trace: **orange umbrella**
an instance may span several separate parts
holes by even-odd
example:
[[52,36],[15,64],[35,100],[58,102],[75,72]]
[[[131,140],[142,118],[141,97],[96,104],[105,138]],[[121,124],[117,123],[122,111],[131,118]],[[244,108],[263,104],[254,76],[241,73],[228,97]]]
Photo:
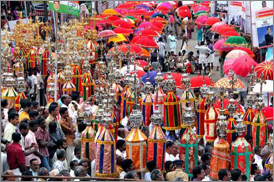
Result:
[[132,33],[133,33],[135,32],[131,29],[127,29],[120,27],[119,27],[112,30],[116,33],[123,34],[124,36],[128,36]]
[[151,19],[150,22],[159,22],[164,24],[165,25],[169,24],[168,23],[166,19],[159,17],[158,17]]
[[134,43],[141,46],[145,48],[158,48],[158,45],[154,40],[149,38],[144,38],[144,37],[139,39]]
[[102,15],[110,16],[111,15],[118,15],[120,14],[116,11],[112,9],[107,9],[103,11]]
[[140,55],[140,56],[144,57],[149,58],[150,56],[149,52],[145,49],[143,48],[141,48],[142,52]]

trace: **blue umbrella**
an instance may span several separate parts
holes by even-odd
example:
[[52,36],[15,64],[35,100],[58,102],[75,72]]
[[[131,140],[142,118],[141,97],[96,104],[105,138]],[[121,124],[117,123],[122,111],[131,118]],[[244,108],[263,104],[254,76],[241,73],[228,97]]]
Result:
[[[157,71],[150,71],[149,74],[149,78],[151,79],[149,79],[152,84],[155,85],[155,77],[157,73]],[[141,81],[144,83],[148,82],[147,81],[147,73],[145,74],[141,77]]]
[[150,18],[151,19],[157,17],[167,18],[167,16],[161,13],[157,13],[157,12],[153,14],[152,15]]
[[136,29],[135,33],[133,34],[135,34],[144,29],[145,28],[139,28],[137,29]]
[[144,5],[139,5],[134,8],[136,9],[143,8],[147,10],[151,10],[150,9],[148,6]]

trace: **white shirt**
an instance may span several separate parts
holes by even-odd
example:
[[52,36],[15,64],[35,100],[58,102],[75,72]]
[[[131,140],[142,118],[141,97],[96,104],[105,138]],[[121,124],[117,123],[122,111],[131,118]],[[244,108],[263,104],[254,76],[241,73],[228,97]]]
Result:
[[127,173],[124,171],[123,170],[120,174],[120,179],[124,179],[124,178]]
[[208,174],[207,177],[206,175],[202,181],[213,181],[209,178]]
[[3,138],[9,141],[10,142],[12,142],[12,135],[15,131],[16,133],[16,125],[15,127],[12,123],[8,122],[6,125],[5,129],[4,130],[4,134]]
[[144,180],[151,181],[152,181],[151,178],[151,172],[146,172],[144,178]]
[[169,154],[166,152],[165,156],[166,154],[165,159],[165,161],[174,161],[179,159],[179,155],[178,154],[175,158],[175,156],[171,154]]
[[3,111],[5,116],[3,120],[2,121],[3,128],[5,129],[5,127],[8,122],[8,109],[7,108],[3,108]]
[[96,160],[94,159],[91,163],[91,177],[94,177],[95,173]]
[[71,168],[70,173],[71,178],[72,177],[75,177],[74,169],[73,171]]
[[52,168],[54,169],[58,169],[60,173],[62,170],[66,170],[65,166],[63,161],[57,160],[56,160],[53,165]]
[[7,158],[7,154],[3,152],[1,152],[1,174],[3,174],[3,172],[10,169],[8,163]]
[[255,162],[253,162],[257,164],[259,169],[262,171],[263,170],[262,161],[263,161],[261,157],[259,155],[255,154],[254,156]]
[[75,160],[79,163],[80,162],[80,158],[79,160],[74,154],[73,160],[72,158],[72,161]]
[[126,151],[122,152],[118,149],[116,149],[116,155],[118,155],[124,158],[125,160],[126,158],[126,152],[124,152]]
[[[30,168],[30,172],[31,171],[33,176],[38,176],[38,173],[34,171]],[[33,181],[37,181],[37,178],[33,178]]]
[[166,50],[165,43],[161,42],[158,42],[159,50],[159,55],[163,56],[165,53],[165,48]]
[[31,81],[31,89],[29,90],[29,94],[34,94],[34,86],[38,84],[38,81],[36,76],[34,75],[29,76],[28,77]]

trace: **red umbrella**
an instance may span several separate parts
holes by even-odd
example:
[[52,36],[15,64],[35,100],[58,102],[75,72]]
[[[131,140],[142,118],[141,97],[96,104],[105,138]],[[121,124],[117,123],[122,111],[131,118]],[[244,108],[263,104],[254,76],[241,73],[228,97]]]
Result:
[[249,57],[255,57],[254,53],[251,49],[244,47],[236,47],[232,50],[242,50],[246,52],[251,56]]
[[138,27],[139,28],[149,28],[153,26],[153,23],[148,21],[144,21],[146,22],[142,22]]
[[265,107],[262,111],[264,115],[266,120],[269,121],[273,121],[273,107]]
[[150,23],[154,24],[153,25],[161,29],[165,28],[164,27],[164,24],[160,22],[155,21]]
[[147,10],[143,9],[132,9],[134,10],[130,10],[130,12],[136,15],[143,15],[147,13]]
[[230,31],[235,31],[234,27],[230,27],[226,26],[227,27],[223,27],[219,29],[217,33],[220,34]]
[[101,38],[105,38],[116,37],[117,35],[114,31],[110,30],[104,30],[100,32],[99,31],[98,37]]
[[[225,112],[224,114],[229,114],[227,108],[226,110],[227,105],[231,102],[229,102],[229,98],[225,98],[223,101],[223,105]],[[221,101],[218,99],[213,106],[219,111],[221,108]],[[234,103],[235,105],[236,103],[237,108],[236,112],[237,114],[240,108],[240,112],[243,116],[244,112],[242,109],[242,108],[236,100]]]
[[[141,48],[140,47],[140,46],[133,44],[124,44],[119,46],[118,47],[118,51],[120,52],[124,52],[122,53],[126,54],[129,46],[130,50],[131,55],[132,54],[136,53],[137,54],[141,54],[142,52]],[[115,51],[115,47],[111,48],[108,52],[110,53]]]
[[223,32],[225,33],[221,34],[221,37],[226,37],[235,36],[239,36],[239,34],[235,31],[226,31],[228,32]]
[[220,19],[219,19],[215,17],[209,17],[205,23],[206,26],[211,26],[218,22],[220,22]]
[[228,75],[230,69],[232,69],[232,64],[234,63],[235,59],[236,58],[231,58],[227,60],[226,60],[223,65],[223,70],[224,74]]
[[191,16],[190,9],[186,6],[183,6],[179,7],[176,11],[178,16],[183,18],[187,16],[188,17],[190,18]]
[[[174,72],[176,73],[173,72],[171,73],[169,73],[173,76],[173,80],[174,79],[176,83],[176,87],[179,88],[181,87],[181,79],[184,78],[180,73]],[[167,76],[170,74],[165,74],[164,76],[164,80],[167,80]]]
[[150,18],[155,12],[156,11],[152,11],[148,12],[144,15],[146,19],[147,18]]
[[146,66],[147,66],[147,61],[141,60],[135,60],[137,65],[143,68]]
[[120,20],[120,18],[121,17],[117,16],[113,15],[115,16],[110,16],[106,19],[104,20],[107,22],[111,22],[111,23],[117,20]]
[[215,23],[210,29],[212,32],[218,32],[218,30],[219,30],[224,27],[225,27],[229,26],[224,22],[219,22]]
[[135,32],[131,29],[127,29],[119,27],[120,28],[116,28],[112,30],[116,33],[123,34],[124,36],[128,36],[132,33],[133,33]]
[[141,38],[140,38],[134,43],[141,46],[145,48],[158,48],[158,44],[152,39],[143,37]]
[[232,65],[232,69],[235,73],[235,74],[239,75],[243,77],[245,77],[250,73],[251,73],[252,70],[251,69],[252,65],[254,68],[257,64],[257,62],[256,62],[249,56],[243,56],[238,58],[237,58]]
[[133,5],[131,4],[121,4],[119,5],[115,8],[126,9],[133,9]]
[[159,22],[164,24],[167,25],[168,23],[166,19],[159,17],[157,17],[152,19],[151,18],[150,22]]
[[214,82],[207,76],[195,76],[194,78],[193,76],[190,80],[191,88],[194,89],[192,88],[202,87],[203,83],[203,77],[205,80],[205,84],[209,86],[213,86],[214,84]]
[[138,35],[143,36],[155,37],[159,37],[160,36],[156,31],[149,29],[145,29],[140,31],[136,34]]
[[[137,74],[137,78],[141,78],[142,76],[146,74],[146,72],[142,70],[137,70],[136,73]],[[133,72],[130,73],[133,74],[134,74],[134,70]]]
[[273,61],[265,61],[261,63],[256,66],[254,71],[257,73],[257,77],[260,77],[261,73],[265,74],[264,75],[264,79],[267,80],[273,80]]
[[133,44],[137,43],[135,42],[142,38],[151,39],[151,37],[145,36],[137,36],[133,37],[133,38],[130,43]]
[[160,6],[155,9],[157,10],[161,10],[165,12],[169,12],[171,10],[167,7],[163,6]]
[[114,21],[112,25],[115,27],[120,27],[128,29],[131,29],[131,24],[123,20],[117,20],[115,21]]

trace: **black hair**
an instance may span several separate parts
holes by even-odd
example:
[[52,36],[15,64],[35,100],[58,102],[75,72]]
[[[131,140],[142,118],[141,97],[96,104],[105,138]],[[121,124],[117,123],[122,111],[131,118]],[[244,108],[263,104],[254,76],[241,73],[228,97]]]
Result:
[[61,107],[59,110],[60,115],[66,114],[64,113],[69,109],[65,107]]
[[41,124],[44,120],[45,122],[45,118],[41,117],[40,116],[37,120],[38,125],[42,125]]
[[38,125],[37,121],[33,120],[29,122],[29,127],[35,127],[33,126]]
[[16,132],[15,131],[12,135],[12,140],[15,142],[19,142],[21,139],[21,134]]
[[125,159],[122,163],[122,167],[123,171],[127,172],[127,168],[128,170],[133,162],[131,159]]
[[272,28],[269,26],[267,26],[267,30],[270,29]]
[[58,139],[56,142],[57,147],[61,147],[65,141],[64,139]]
[[49,128],[50,130],[58,128],[57,127],[57,126],[56,122],[53,121],[49,123]]
[[229,175],[228,174],[228,173],[226,169],[222,169],[218,172],[218,176],[219,180],[223,180],[224,177]]
[[49,109],[49,113],[50,113],[55,110],[58,106],[59,105],[55,102],[54,102],[50,104]]
[[[81,133],[83,132],[81,131],[84,131],[86,129],[87,125],[86,124],[82,122],[78,122],[78,132]],[[119,130],[118,131],[119,133]]]
[[65,169],[59,172],[59,174],[61,174],[63,176],[70,176],[69,171]]
[[163,41],[162,36],[161,38],[160,36],[159,41]]
[[73,91],[71,95],[71,99],[75,101],[79,98],[80,94],[78,91]]
[[117,140],[116,145],[117,150],[118,149],[124,145],[125,143],[125,141],[123,140]]
[[26,119],[21,120],[20,124],[21,123],[27,123],[28,125],[29,121],[29,120],[25,118]]
[[75,163],[77,162],[78,164],[78,161],[76,160],[72,160],[70,163],[70,167],[71,169],[76,166]]
[[168,168],[169,170],[169,166],[174,162],[170,161],[166,161],[164,165],[165,165],[165,168],[166,172]]
[[31,171],[26,171],[22,172],[22,175],[25,176],[30,176],[28,177],[23,177],[22,176],[21,181],[32,181],[33,175]]
[[65,155],[65,150],[63,149],[58,150],[56,151],[57,157],[57,159],[62,159]]
[[208,165],[206,163],[202,163],[200,166],[200,168],[204,170],[208,169]]
[[63,95],[61,98],[61,102],[64,103],[64,100],[68,98],[68,95]]
[[211,145],[207,145],[205,148],[205,153],[210,153],[210,150],[212,150],[212,146]]
[[200,45],[204,45],[204,41],[201,41]]
[[134,179],[134,173],[136,172],[133,171],[131,171],[127,173],[124,177],[124,179]]
[[2,99],[1,102],[1,108],[5,107],[9,104],[8,103],[7,99]]
[[231,180],[233,181],[237,181],[241,175],[241,170],[239,169],[233,169],[231,172]]
[[13,112],[17,113],[17,110],[14,108],[10,108],[7,113],[8,115]]
[[33,107],[36,107],[40,104],[36,101],[34,101],[31,103]]
[[200,92],[200,88],[194,88],[194,93]]
[[29,117],[31,118],[39,116],[39,112],[34,110],[31,110],[29,113]]
[[210,160],[211,155],[207,153],[203,154],[202,154],[201,158],[202,162],[206,162],[206,160]]
[[19,126],[19,130],[26,130],[28,127],[28,123],[22,122],[22,120]]
[[254,175],[256,170],[258,169],[258,165],[256,163],[252,163],[251,166],[251,175]]
[[166,144],[166,149],[167,149],[173,145],[174,145],[174,142],[172,141],[167,141]]
[[247,177],[246,174],[242,174],[241,177],[241,181],[247,181]]
[[197,178],[198,175],[201,174],[202,169],[198,166],[197,166],[193,168],[193,177],[196,178]]
[[155,169],[156,169],[157,166],[155,165],[157,165],[155,160],[153,160],[148,162],[147,161],[146,167],[147,165],[147,168],[149,171],[150,172]]
[[74,150],[74,154],[75,154],[79,151],[81,151],[81,148],[79,147],[75,147]]
[[24,100],[22,103],[21,107],[24,109],[28,107],[31,107],[31,101],[27,99],[28,100]]
[[255,146],[254,151],[255,154],[257,154],[260,150],[261,147],[259,146]]
[[250,135],[246,135],[245,138],[248,142],[251,138],[252,141],[252,136]]
[[18,113],[15,112],[11,112],[8,116],[8,121],[15,119],[17,117],[19,117]]

